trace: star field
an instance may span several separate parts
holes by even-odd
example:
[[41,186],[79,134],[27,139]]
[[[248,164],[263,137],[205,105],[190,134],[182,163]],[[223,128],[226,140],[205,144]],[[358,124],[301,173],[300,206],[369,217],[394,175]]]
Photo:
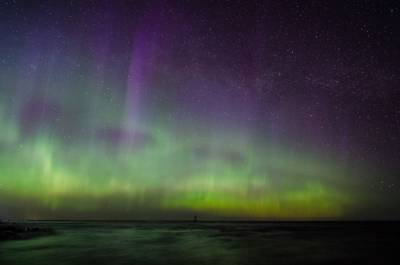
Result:
[[177,219],[190,218],[193,214],[212,219],[394,219],[399,217],[400,112],[399,97],[399,7],[396,1],[149,1],[3,1],[0,5],[1,26],[0,63],[0,217],[25,218]]

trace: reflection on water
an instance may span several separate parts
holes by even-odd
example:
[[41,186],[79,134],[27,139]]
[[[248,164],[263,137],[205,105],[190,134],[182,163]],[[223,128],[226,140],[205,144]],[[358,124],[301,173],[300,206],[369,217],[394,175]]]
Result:
[[399,231],[397,223],[380,224],[298,223],[140,223],[49,222],[36,225],[56,228],[57,234],[28,240],[0,242],[0,265],[25,264],[143,264],[273,264],[337,264],[341,263],[352,264],[382,264],[383,260],[393,259],[396,252],[400,250],[396,241]]

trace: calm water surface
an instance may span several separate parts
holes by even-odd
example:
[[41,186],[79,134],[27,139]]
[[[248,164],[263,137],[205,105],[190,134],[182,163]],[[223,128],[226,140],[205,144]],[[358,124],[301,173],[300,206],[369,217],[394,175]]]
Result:
[[398,262],[397,254],[400,250],[398,240],[400,235],[398,223],[371,223],[367,224],[357,223],[159,223],[135,222],[131,223],[69,222],[41,222],[33,225],[55,228],[57,234],[33,239],[0,242],[0,265],[55,264],[160,264],[278,264],[384,264]]

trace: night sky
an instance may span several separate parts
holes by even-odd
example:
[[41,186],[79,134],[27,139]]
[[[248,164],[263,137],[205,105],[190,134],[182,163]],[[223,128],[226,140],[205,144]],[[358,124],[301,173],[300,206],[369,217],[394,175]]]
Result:
[[0,218],[56,219],[191,219],[195,214],[204,219],[303,220],[400,219],[400,17],[400,5],[393,1],[79,1],[34,1],[4,0],[0,5]]

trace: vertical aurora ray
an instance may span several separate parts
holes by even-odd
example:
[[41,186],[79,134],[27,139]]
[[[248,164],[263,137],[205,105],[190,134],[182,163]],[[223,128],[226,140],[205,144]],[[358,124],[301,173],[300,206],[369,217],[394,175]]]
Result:
[[[205,218],[268,219],[330,219],[351,218],[371,200],[368,193],[373,174],[368,172],[369,164],[350,158],[357,145],[352,146],[347,128],[352,126],[347,116],[340,121],[342,135],[323,121],[324,116],[337,120],[339,110],[329,105],[332,100],[320,87],[312,87],[318,81],[298,78],[302,66],[273,62],[282,49],[273,39],[263,39],[275,32],[273,26],[265,27],[258,25],[256,34],[241,28],[240,22],[236,28],[218,20],[213,25],[197,17],[202,15],[185,6],[160,6],[158,2],[137,5],[120,2],[114,6],[82,4],[76,14],[76,7],[56,8],[45,16],[41,7],[26,16],[28,23],[17,23],[15,17],[5,24],[5,28],[18,25],[18,33],[5,32],[5,40],[0,45],[2,55],[8,52],[7,63],[0,66],[0,216],[30,218],[159,218],[163,219],[190,218],[195,213]],[[326,106],[326,110],[309,114],[317,100],[317,107]]]

